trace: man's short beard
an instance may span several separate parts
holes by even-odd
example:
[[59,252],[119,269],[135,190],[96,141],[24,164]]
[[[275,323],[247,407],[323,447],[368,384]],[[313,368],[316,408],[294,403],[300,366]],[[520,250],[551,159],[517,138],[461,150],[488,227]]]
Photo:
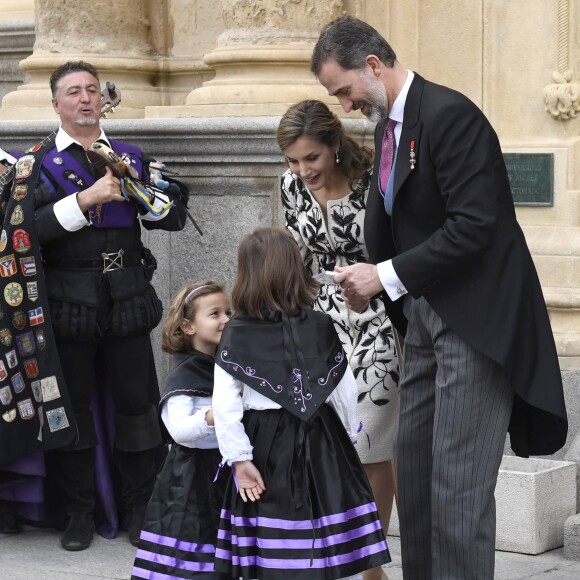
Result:
[[75,120],[75,124],[79,126],[92,126],[98,124],[98,119],[90,118],[92,117],[82,117],[80,118]]
[[385,88],[382,82],[377,79],[367,77],[365,80],[368,96],[365,102],[370,106],[371,110],[368,119],[372,122],[376,123],[388,117],[388,101]]

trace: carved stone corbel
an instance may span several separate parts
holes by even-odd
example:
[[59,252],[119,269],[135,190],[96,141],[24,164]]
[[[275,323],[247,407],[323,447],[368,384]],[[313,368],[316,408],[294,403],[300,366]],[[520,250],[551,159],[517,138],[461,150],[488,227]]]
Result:
[[554,84],[547,85],[544,89],[544,97],[545,109],[555,118],[561,120],[566,120],[575,117],[580,108],[580,83],[571,82],[573,74],[571,70],[567,70],[563,74],[555,70],[553,74]]

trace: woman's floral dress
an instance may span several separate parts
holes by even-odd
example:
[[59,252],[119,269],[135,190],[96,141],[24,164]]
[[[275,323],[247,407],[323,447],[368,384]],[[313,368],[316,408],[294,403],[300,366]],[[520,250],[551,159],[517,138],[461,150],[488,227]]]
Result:
[[[358,389],[358,416],[363,425],[356,446],[362,463],[375,463],[393,459],[393,441],[397,427],[399,407],[399,371],[391,325],[380,299],[372,299],[368,309],[362,314],[355,313],[347,308],[342,296],[340,286],[335,284],[322,284],[314,308],[331,315],[357,381]],[[319,204],[301,180],[288,169],[281,178],[281,195],[286,226],[292,233],[298,243],[307,268],[314,274],[322,270],[334,270],[335,266],[345,266],[359,262],[366,262],[368,257],[364,243],[363,230],[364,216],[370,181],[370,173],[365,174],[353,191],[344,198],[327,202],[327,224]]]

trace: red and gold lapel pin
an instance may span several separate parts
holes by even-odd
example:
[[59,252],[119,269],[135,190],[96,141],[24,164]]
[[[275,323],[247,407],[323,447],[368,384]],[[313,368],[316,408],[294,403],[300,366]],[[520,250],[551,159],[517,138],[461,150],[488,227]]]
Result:
[[415,167],[416,161],[416,157],[414,149],[415,147],[415,142],[413,139],[410,144],[410,158],[409,160],[410,164],[410,168],[412,171]]

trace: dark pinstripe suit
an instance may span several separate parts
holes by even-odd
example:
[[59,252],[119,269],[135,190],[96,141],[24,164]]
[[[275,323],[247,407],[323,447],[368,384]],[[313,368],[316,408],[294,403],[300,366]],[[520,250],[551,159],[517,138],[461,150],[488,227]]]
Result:
[[[497,136],[481,111],[463,95],[415,76],[406,99],[403,124],[394,171],[394,197],[392,218],[387,215],[375,179],[369,195],[365,224],[365,237],[372,263],[392,259],[395,271],[410,294],[392,303],[385,294],[385,302],[392,321],[404,331],[403,305],[408,328],[405,344],[405,372],[401,388],[401,415],[396,457],[400,498],[401,535],[404,575],[408,580],[493,578],[495,531],[494,488],[508,424],[513,451],[522,456],[553,453],[565,443],[567,424],[560,373],[547,311],[533,262],[516,218],[504,161]],[[374,141],[378,152],[385,122],[378,124]],[[417,158],[414,170],[409,163],[411,142]],[[380,158],[378,153],[374,170],[377,176]]]

